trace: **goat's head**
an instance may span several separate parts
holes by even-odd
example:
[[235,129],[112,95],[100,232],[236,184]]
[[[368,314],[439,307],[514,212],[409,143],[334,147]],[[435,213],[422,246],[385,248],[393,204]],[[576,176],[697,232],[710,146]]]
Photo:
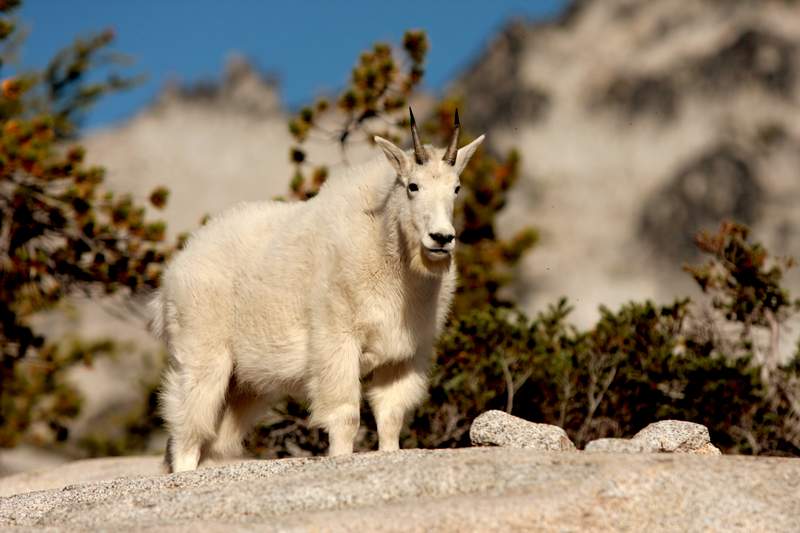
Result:
[[403,205],[398,214],[400,227],[414,262],[419,261],[428,272],[445,272],[449,267],[456,243],[453,221],[454,204],[460,189],[459,175],[483,140],[483,135],[461,149],[457,148],[460,125],[457,110],[455,116],[455,128],[447,149],[441,149],[422,145],[413,114],[409,108],[413,149],[406,152],[387,140],[376,136],[375,141],[382,149],[389,162],[397,172],[397,187],[402,187],[405,192]]

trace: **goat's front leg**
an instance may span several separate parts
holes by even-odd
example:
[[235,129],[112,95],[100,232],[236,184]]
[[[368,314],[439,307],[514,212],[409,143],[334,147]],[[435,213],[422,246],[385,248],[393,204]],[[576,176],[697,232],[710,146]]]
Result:
[[321,426],[329,433],[329,455],[334,456],[352,454],[354,442],[360,423],[360,347],[354,339],[341,338],[332,343],[330,338],[326,339],[327,348],[319,349],[312,361],[312,377],[309,389],[311,406],[311,424]]
[[427,393],[428,378],[427,374],[430,363],[429,352],[417,354],[413,361],[385,365],[376,369],[369,385],[367,394],[377,425],[379,440],[379,450],[384,451],[399,450],[399,437],[407,414],[419,405]]

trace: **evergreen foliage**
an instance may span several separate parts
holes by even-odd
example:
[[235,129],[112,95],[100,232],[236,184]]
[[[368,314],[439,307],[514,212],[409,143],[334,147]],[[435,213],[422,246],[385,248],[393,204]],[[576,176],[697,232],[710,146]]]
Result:
[[[2,386],[0,390],[0,447],[15,446],[36,422],[49,426],[52,439],[66,440],[68,420],[78,414],[81,396],[64,380],[65,370],[76,364],[90,364],[94,357],[111,349],[105,342],[59,349],[56,339],[49,339],[31,329],[30,320],[35,313],[52,308],[70,294],[81,293],[95,297],[120,291],[134,292],[154,287],[169,249],[164,243],[165,224],[145,218],[145,209],[128,196],[119,196],[102,189],[103,168],[84,164],[84,149],[69,143],[83,112],[103,95],[129,86],[135,81],[112,72],[102,81],[87,81],[97,68],[113,67],[117,58],[106,50],[114,35],[106,31],[87,39],[80,39],[56,56],[43,70],[5,78],[0,85],[0,344],[2,348]],[[7,43],[14,36],[14,25],[9,13],[20,4],[17,0],[0,2],[0,43]],[[168,195],[166,189],[155,190],[150,203],[162,208]]]

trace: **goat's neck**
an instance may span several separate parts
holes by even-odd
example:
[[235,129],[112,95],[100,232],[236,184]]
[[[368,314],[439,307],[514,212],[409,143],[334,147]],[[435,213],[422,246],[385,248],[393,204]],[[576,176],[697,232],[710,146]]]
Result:
[[404,207],[403,202],[407,200],[403,197],[405,193],[404,189],[395,185],[389,190],[385,199],[384,208],[380,211],[382,232],[381,236],[383,240],[386,259],[396,265],[407,265],[409,261],[408,236],[404,231],[402,221]]

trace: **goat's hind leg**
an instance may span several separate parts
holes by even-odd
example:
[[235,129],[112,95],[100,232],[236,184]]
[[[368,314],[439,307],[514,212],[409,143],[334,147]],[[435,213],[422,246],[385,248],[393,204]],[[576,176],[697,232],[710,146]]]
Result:
[[224,347],[219,347],[215,350],[201,349],[195,346],[193,351],[182,350],[176,360],[185,362],[169,370],[165,380],[165,386],[162,396],[163,415],[170,433],[170,444],[167,459],[171,472],[177,472],[195,469],[199,464],[203,448],[215,438],[218,421],[223,409],[233,367],[231,354]]
[[260,418],[264,416],[270,402],[266,397],[259,396],[236,389],[236,385],[232,383],[221,419],[217,430],[215,439],[209,448],[209,456],[216,459],[240,457],[244,454],[243,441],[246,434]]

